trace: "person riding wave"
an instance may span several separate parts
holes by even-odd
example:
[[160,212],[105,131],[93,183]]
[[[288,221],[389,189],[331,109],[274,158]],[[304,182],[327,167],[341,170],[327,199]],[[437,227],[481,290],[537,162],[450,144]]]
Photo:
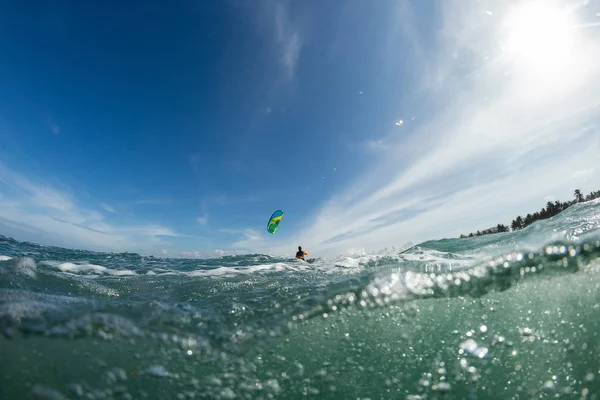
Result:
[[296,258],[305,261],[304,256],[308,254],[309,253],[304,250],[303,250],[301,246],[298,246],[298,252],[296,254]]

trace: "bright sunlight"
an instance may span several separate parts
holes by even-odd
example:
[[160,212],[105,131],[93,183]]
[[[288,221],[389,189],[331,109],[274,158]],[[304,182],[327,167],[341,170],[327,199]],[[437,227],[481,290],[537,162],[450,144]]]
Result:
[[572,28],[573,24],[567,9],[560,6],[556,1],[545,1],[536,0],[519,4],[509,13],[505,27],[509,30],[505,49],[517,67],[521,72],[544,80],[555,79],[567,71],[573,62],[573,51],[575,32]]

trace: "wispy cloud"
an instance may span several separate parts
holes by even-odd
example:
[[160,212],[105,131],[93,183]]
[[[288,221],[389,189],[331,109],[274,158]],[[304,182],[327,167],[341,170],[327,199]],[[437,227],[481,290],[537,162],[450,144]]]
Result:
[[[513,212],[526,212],[529,205],[537,208],[548,192],[560,197],[567,196],[574,178],[584,188],[593,184],[593,174],[580,171],[594,171],[600,167],[598,131],[596,123],[600,107],[600,53],[597,30],[561,30],[562,23],[573,24],[575,19],[587,17],[583,8],[578,15],[570,14],[553,1],[534,1],[532,10],[519,4],[498,1],[485,3],[494,15],[485,14],[476,3],[444,3],[441,33],[436,39],[435,53],[429,48],[429,60],[418,56],[426,44],[415,45],[414,61],[423,74],[414,92],[430,100],[419,107],[429,116],[422,124],[407,120],[401,129],[409,129],[410,135],[399,136],[395,131],[378,141],[364,144],[373,150],[382,149],[381,157],[344,191],[329,200],[294,241],[333,253],[357,246],[383,247],[404,242],[443,236],[476,227],[483,228],[512,216]],[[530,33],[519,25],[523,19],[532,25]],[[520,40],[513,39],[515,29],[519,31]],[[567,38],[555,34],[552,29],[561,31]],[[530,50],[520,47],[529,42]]]
[[214,251],[204,251],[206,252],[198,251],[182,251],[181,253],[181,257],[188,258],[211,258],[220,257],[224,256],[228,254],[233,254],[233,252],[230,252],[219,249],[215,249]]
[[574,172],[573,175],[573,179],[586,178],[594,174],[595,172],[594,168],[586,168],[588,169],[579,170]]
[[209,203],[220,205],[231,205],[236,204],[247,203],[260,202],[261,198],[257,196],[253,195],[241,196],[234,196],[222,195],[218,196],[205,200]]
[[[237,1],[230,3],[254,23],[256,27],[265,38],[267,46],[272,49],[269,60],[277,60],[277,69],[281,72],[281,76],[275,77],[279,84],[286,82],[288,83],[294,79],[304,43],[300,20],[297,15],[293,15],[291,11],[292,2],[288,0],[266,0],[259,3],[250,2],[246,3]],[[271,107],[267,106],[267,114],[271,113]]]
[[[66,191],[35,181],[0,163],[0,190],[3,200],[0,204],[0,223],[20,231],[35,233],[34,237],[43,242],[71,247],[79,247],[100,250],[149,250],[166,237],[181,237],[198,238],[193,236],[180,234],[166,227],[156,224],[127,224],[112,222],[99,210],[80,206],[75,195]],[[101,209],[112,214],[112,208],[104,204]]]
[[144,198],[142,199],[134,200],[129,203],[129,204],[134,205],[167,205],[172,204],[172,200],[168,198]]
[[252,251],[255,251],[259,249],[264,249],[264,239],[257,230],[250,228],[244,229],[219,229],[219,232],[237,236],[239,239],[232,243],[230,247],[234,248]]
[[109,205],[105,203],[101,203],[100,206],[106,211],[111,213],[115,213],[117,211],[114,208]]
[[196,221],[197,221],[198,224],[203,226],[207,224],[208,222],[208,218],[205,214],[204,216],[198,217]]
[[274,20],[276,32],[277,41],[280,47],[281,56],[281,60],[287,79],[293,79],[298,61],[300,57],[303,41],[299,31],[295,29],[289,15],[289,5],[280,1],[275,4]]

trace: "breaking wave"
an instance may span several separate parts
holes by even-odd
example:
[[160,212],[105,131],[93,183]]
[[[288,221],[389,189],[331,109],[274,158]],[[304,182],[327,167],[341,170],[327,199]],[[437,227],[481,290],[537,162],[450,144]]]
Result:
[[115,255],[46,247],[0,237],[0,352],[3,358],[0,398],[60,398],[68,396],[79,398],[340,398],[473,399],[496,398],[595,398],[599,395],[600,303],[600,202],[579,203],[551,219],[538,222],[521,231],[472,238],[429,241],[400,250],[392,249],[377,255],[352,254],[310,264],[263,255],[232,256],[205,260],[153,259],[129,253]]

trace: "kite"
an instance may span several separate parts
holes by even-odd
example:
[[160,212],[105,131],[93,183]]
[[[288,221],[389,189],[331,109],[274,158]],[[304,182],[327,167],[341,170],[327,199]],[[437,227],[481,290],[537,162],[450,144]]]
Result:
[[267,225],[267,229],[269,233],[274,234],[284,214],[281,210],[276,210],[271,216]]
[[396,121],[395,125],[398,126],[402,126],[404,122],[403,120],[399,120],[397,121]]

